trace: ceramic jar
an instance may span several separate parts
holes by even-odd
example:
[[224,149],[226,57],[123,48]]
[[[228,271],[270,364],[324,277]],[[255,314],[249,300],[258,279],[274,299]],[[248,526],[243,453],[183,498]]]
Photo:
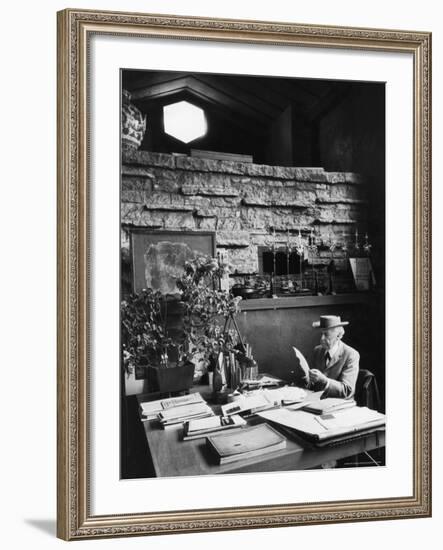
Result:
[[146,129],[146,117],[131,101],[131,94],[126,90],[122,90],[122,115],[121,119],[122,131],[122,148],[129,150],[137,150],[141,145]]

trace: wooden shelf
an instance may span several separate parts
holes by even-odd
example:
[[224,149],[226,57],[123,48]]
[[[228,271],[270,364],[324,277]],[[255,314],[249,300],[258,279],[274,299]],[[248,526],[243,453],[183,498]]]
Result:
[[373,293],[352,293],[350,294],[314,296],[294,296],[271,298],[250,299],[240,301],[240,307],[241,311],[248,311],[286,309],[308,307],[319,307],[327,305],[335,305],[355,303],[368,303],[375,298]]

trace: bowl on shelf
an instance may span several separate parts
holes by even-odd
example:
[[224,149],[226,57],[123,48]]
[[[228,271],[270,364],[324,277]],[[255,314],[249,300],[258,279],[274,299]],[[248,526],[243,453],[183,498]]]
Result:
[[239,296],[243,299],[249,299],[253,297],[255,293],[255,289],[252,287],[237,284],[233,286],[231,290],[234,296]]

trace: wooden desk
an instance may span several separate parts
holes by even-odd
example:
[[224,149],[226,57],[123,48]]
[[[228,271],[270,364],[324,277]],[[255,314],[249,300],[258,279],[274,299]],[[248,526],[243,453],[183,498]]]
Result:
[[[163,429],[156,420],[143,421],[146,436],[157,477],[212,475],[225,473],[286,471],[316,468],[327,462],[340,459],[385,446],[385,436],[384,429],[337,444],[320,448],[314,446],[295,436],[293,438],[282,432],[287,439],[287,445],[285,449],[261,456],[228,464],[218,465],[210,451],[206,447],[206,442],[205,438],[186,441],[182,440],[182,425]],[[248,425],[254,425],[265,422],[259,417],[255,416],[248,419]],[[201,387],[195,389],[205,398],[210,394]],[[139,402],[147,401],[145,394],[138,396]]]

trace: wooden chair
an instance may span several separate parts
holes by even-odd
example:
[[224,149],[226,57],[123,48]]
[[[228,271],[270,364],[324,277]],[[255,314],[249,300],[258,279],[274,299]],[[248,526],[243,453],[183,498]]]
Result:
[[381,405],[380,395],[375,375],[370,371],[366,369],[360,369],[359,372],[356,384],[355,396],[355,400],[358,406],[364,406],[375,410],[380,411]]
[[[358,406],[367,407],[379,411],[382,407],[377,381],[375,375],[370,371],[366,369],[360,369],[357,380],[355,394],[354,398]],[[341,461],[340,467],[344,467],[379,466],[384,462],[381,449],[370,452],[365,452],[360,455],[350,457]]]

